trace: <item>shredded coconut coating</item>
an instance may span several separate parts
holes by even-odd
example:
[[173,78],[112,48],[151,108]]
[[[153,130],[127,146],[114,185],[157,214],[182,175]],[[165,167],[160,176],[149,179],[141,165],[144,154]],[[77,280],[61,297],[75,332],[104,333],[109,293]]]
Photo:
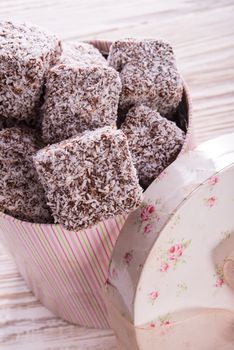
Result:
[[60,58],[60,62],[63,63],[68,63],[72,60],[85,64],[90,65],[90,64],[103,65],[107,65],[107,61],[97,48],[87,43],[81,42],[69,43],[71,42],[66,42],[62,44],[63,52]]
[[138,179],[136,173],[128,147],[127,139],[121,130],[112,129],[111,127],[105,127],[90,131],[86,131],[81,135],[47,147],[39,151],[34,158],[34,162],[41,181],[47,194],[48,202],[53,214],[55,221],[63,225],[70,230],[78,230],[86,228],[95,224],[105,219],[121,214],[130,212],[140,204],[142,200],[142,190],[138,183]]
[[55,36],[47,34],[37,27],[23,24],[16,24],[9,21],[0,21],[0,60],[1,64],[0,75],[0,115],[4,115],[5,118],[15,118],[21,120],[31,119],[36,116],[36,111],[39,105],[45,76],[50,66],[56,62],[61,52],[60,42]]
[[16,126],[22,122],[18,120],[13,118],[5,118],[1,116],[0,117],[0,130],[11,127]]
[[140,105],[142,106],[133,107],[128,113],[124,122],[121,127],[121,129],[127,137],[130,151],[132,155],[133,162],[136,168],[140,182],[143,188],[147,188],[156,177],[169,165],[175,160],[181,149],[185,138],[185,133],[172,122],[163,117],[161,117],[159,113],[146,106]]
[[14,128],[3,129],[0,133],[0,167],[1,171],[0,182],[0,210],[19,219],[34,222],[43,223],[52,222],[52,219],[49,208],[46,204],[45,194],[43,188],[39,182],[35,168],[33,164],[32,155],[38,151],[39,145],[33,131],[29,129]]
[[88,130],[93,130],[97,128],[105,126],[116,125],[119,96],[121,91],[121,83],[119,75],[113,68],[104,65],[88,65],[72,59],[51,68],[47,77],[45,101],[43,108],[42,135],[43,139],[46,143],[53,143],[58,142]]
[[176,110],[182,98],[183,88],[183,83],[180,75],[177,69],[174,55],[172,47],[167,43],[163,41],[150,39],[143,40],[129,39],[119,40],[113,43],[110,49],[108,60],[109,65],[115,68],[120,74],[122,85],[122,91],[120,99],[120,108],[125,112],[129,110],[132,106],[143,104],[148,106],[153,109],[157,109],[160,114],[169,118]]
[[38,124],[40,118],[39,117],[35,120],[34,118],[30,120],[31,119],[25,120],[21,120],[14,118],[9,118],[11,117],[5,118],[2,116],[0,116],[0,130],[7,128],[16,127],[25,128],[29,128],[38,129],[38,133],[40,133],[40,127]]

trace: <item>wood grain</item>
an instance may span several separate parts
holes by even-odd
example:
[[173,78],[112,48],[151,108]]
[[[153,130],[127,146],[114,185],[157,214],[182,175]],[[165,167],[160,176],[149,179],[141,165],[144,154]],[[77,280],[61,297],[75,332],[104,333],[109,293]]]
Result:
[[[193,103],[194,115],[194,125],[198,143],[218,135],[234,131],[234,1],[228,0],[144,0],[117,0],[75,0],[0,0],[0,19],[7,18],[35,23],[56,33],[64,40],[82,40],[91,38],[114,39],[124,37],[161,37],[171,42],[174,47],[180,69],[190,88]],[[115,340],[110,330],[93,330],[76,327],[56,318],[39,303],[29,291],[19,274],[11,257],[1,245],[0,248],[0,350],[10,349],[15,350],[60,350],[68,349],[95,350],[116,350]]]

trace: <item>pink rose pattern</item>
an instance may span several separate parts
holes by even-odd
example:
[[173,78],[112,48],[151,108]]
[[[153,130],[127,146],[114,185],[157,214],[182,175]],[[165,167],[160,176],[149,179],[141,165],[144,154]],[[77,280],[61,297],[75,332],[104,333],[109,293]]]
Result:
[[152,215],[155,211],[155,206],[151,204],[147,205],[142,207],[140,215],[141,221],[148,221],[151,217]]
[[191,244],[191,240],[185,241],[184,240],[180,243],[174,244],[169,247],[166,252],[163,252],[162,256],[162,260],[160,268],[161,273],[162,272],[166,272],[172,267],[174,267],[175,268],[179,262],[185,262],[184,257],[184,250]]
[[171,319],[171,315],[168,313],[168,314],[158,317],[156,320],[152,321],[148,324],[148,328],[152,329],[158,327],[160,327],[171,326],[173,323]]
[[168,320],[163,321],[161,322],[161,326],[166,326],[171,325],[171,322]]
[[123,258],[124,263],[129,266],[133,258],[133,250],[130,251],[125,253],[125,254]]
[[205,205],[211,208],[212,207],[215,205],[216,201],[217,200],[215,196],[211,196],[211,197],[204,199]]
[[223,278],[219,278],[216,280],[215,287],[222,287],[222,286],[224,283],[224,279]]
[[149,328],[155,328],[156,327],[156,323],[152,322],[149,324]]
[[217,176],[213,176],[209,178],[208,183],[212,186],[216,185],[218,182],[218,177]]
[[149,295],[149,297],[151,301],[155,301],[159,296],[159,291],[155,290],[156,291],[152,291]]
[[181,255],[182,257],[183,252],[183,248],[182,244],[176,244],[172,246],[168,249],[168,256],[169,260],[177,260]]
[[171,316],[170,314],[166,314],[166,315],[159,317],[158,319],[160,323],[160,326],[167,326],[172,325]]
[[159,221],[159,218],[156,211],[156,205],[151,203],[144,203],[141,208],[140,211],[138,225],[139,225],[138,229],[141,233],[143,236],[147,236],[153,232],[155,228],[155,224]]
[[217,288],[219,288],[223,286],[224,284],[224,279],[223,270],[222,266],[216,265],[215,268],[215,275],[214,273],[215,282],[214,286]]
[[153,226],[152,224],[147,224],[144,228],[144,234],[146,235],[152,232]]
[[157,203],[143,203],[140,209],[139,213],[139,217],[137,221],[135,223],[138,227],[137,226],[137,231],[139,231],[141,235],[145,236],[146,237],[152,233],[155,229],[155,225],[158,221],[159,219],[156,211],[156,207]]
[[[209,207],[210,208],[212,208],[216,203],[217,199],[214,195],[204,199],[204,201],[205,205]],[[217,184],[218,184],[219,180],[218,176],[214,176],[216,175],[213,176],[208,179],[208,183],[211,187],[210,186],[210,191],[213,191],[214,186]]]
[[[165,257],[161,264],[160,271],[164,272],[168,271],[172,266],[176,267],[177,263],[180,261],[186,262],[182,259],[184,254],[184,250],[191,244],[191,240],[187,241],[183,241],[180,243],[174,244],[169,247],[164,255]],[[147,204],[142,207],[140,214],[140,221],[143,223],[155,218],[156,207],[152,204]],[[218,288],[222,287],[224,283],[224,280],[221,268],[217,266],[215,276],[216,280],[215,283],[215,287]],[[167,326],[172,324],[169,318],[169,314],[159,318],[159,326]],[[210,208],[214,206],[217,200],[215,196],[211,196],[203,200],[205,203]],[[149,300],[153,303],[157,300],[160,294],[158,290],[153,290],[149,295]],[[124,254],[124,260],[125,264],[129,265],[133,258],[133,250]],[[142,232],[146,235],[152,232],[153,227],[152,223],[146,223]],[[218,181],[218,177],[213,175],[208,181],[211,186],[217,185]],[[152,322],[149,324],[149,328],[156,328],[156,322]]]
[[170,265],[167,263],[165,262],[161,264],[160,271],[163,272],[167,271]]

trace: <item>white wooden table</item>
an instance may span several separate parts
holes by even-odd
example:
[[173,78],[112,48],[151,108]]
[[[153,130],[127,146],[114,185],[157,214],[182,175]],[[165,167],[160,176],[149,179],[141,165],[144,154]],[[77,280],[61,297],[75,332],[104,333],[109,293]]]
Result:
[[[194,121],[197,143],[221,134],[234,131],[234,0],[120,0],[116,1],[111,0],[0,0],[0,19],[7,18],[31,22],[42,26],[56,33],[64,40],[82,40],[92,38],[114,39],[124,37],[163,37],[173,44],[177,57],[179,67],[190,88],[194,107]],[[115,339],[110,330],[90,330],[71,325],[55,317],[38,302],[29,290],[20,276],[12,259],[5,249],[0,245],[0,350],[60,350],[72,349],[91,350],[116,350]]]

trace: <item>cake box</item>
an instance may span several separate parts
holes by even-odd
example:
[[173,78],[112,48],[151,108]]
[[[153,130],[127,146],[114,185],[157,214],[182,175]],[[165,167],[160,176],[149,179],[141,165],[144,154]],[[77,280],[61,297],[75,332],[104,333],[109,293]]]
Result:
[[[127,215],[116,217],[102,222],[88,229],[77,232],[68,231],[58,224],[38,224],[22,221],[0,212],[0,239],[9,250],[14,258],[18,268],[29,288],[41,302],[45,306],[56,315],[68,321],[82,326],[98,328],[110,328],[103,290],[108,277],[108,268],[112,252],[121,229],[125,222]],[[184,83],[183,97],[178,110],[178,117],[186,121],[187,127],[187,133],[181,154],[192,148],[194,143],[191,121],[191,106],[188,89]],[[103,53],[107,57],[111,42],[103,41],[89,41]]]
[[129,215],[115,245],[109,269],[109,275],[106,291],[110,322],[117,336],[118,349],[150,350],[155,349],[171,350],[172,345],[174,349],[209,350],[234,350],[234,188],[233,184],[234,174],[234,133],[210,140],[181,156],[164,171],[149,187],[145,193],[144,200],[141,207]]

